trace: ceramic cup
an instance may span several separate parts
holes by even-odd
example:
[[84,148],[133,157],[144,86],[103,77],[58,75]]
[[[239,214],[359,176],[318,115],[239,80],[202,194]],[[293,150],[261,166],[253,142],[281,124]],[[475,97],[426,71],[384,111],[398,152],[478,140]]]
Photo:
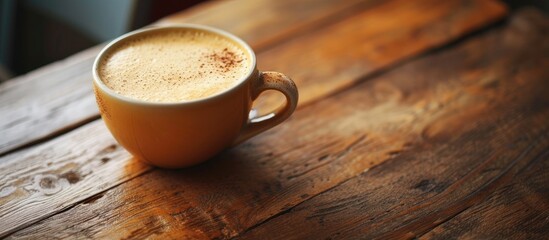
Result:
[[[291,115],[296,107],[298,100],[298,91],[293,81],[285,75],[275,72],[259,72],[256,67],[256,57],[250,46],[236,36],[221,30],[204,26],[187,24],[183,25],[151,28],[134,31],[117,38],[106,46],[100,53],[95,60],[93,68],[93,85],[97,103],[103,120],[114,137],[122,146],[139,159],[153,165],[165,168],[179,168],[198,164],[212,157],[224,149],[230,147],[279,124]],[[151,34],[180,29],[188,29],[209,32],[232,41],[243,50],[250,59],[250,71],[239,80],[237,84],[219,93],[197,100],[173,103],[165,103],[149,102],[126,97],[118,94],[103,83],[98,72],[99,63],[105,58],[107,52],[122,43],[143,34]],[[286,103],[271,113],[257,117],[249,118],[253,101],[264,91],[271,89],[283,93],[286,99]]]

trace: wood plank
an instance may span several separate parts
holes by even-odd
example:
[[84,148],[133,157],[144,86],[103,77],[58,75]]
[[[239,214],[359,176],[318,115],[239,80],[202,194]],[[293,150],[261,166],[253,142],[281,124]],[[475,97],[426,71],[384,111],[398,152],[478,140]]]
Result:
[[[544,239],[549,233],[549,211],[547,189],[549,182],[549,98],[547,94],[549,71],[549,20],[539,12],[527,9],[513,19],[505,30],[491,33],[450,51],[415,62],[376,80],[383,80],[400,87],[410,101],[402,105],[418,103],[415,92],[419,91],[430,100],[423,104],[434,105],[442,110],[452,105],[462,105],[453,111],[439,114],[430,124],[425,125],[413,146],[402,150],[396,157],[272,219],[242,235],[240,239],[254,239],[275,234],[278,239],[326,238],[349,239],[412,239],[427,233],[423,238],[448,239]],[[414,75],[413,86],[408,79]],[[385,114],[396,114],[392,110]],[[420,117],[431,117],[424,114]]]
[[[92,78],[91,71],[94,59],[104,45],[101,44],[67,59],[51,64],[25,75],[18,77],[0,85],[0,137],[0,156],[14,150],[63,133],[100,117],[98,113],[90,83]],[[175,24],[185,22],[206,24],[221,27],[241,37],[250,43],[253,48],[260,49],[275,45],[289,35],[298,32],[306,32],[310,29],[314,29],[326,24],[328,20],[336,19],[368,7],[377,2],[372,0],[368,1],[352,0],[343,2],[329,0],[315,1],[315,5],[307,1],[301,1],[297,3],[290,1],[269,1],[265,3],[269,8],[263,8],[264,1],[248,0],[250,1],[231,1],[206,4],[188,12],[164,19],[160,24]],[[253,16],[256,21],[250,21],[242,16]],[[294,4],[297,8],[289,8],[287,4]],[[242,4],[246,7],[233,8]],[[248,24],[239,24],[246,20]],[[239,23],[234,25],[229,23]]]
[[[333,188],[346,189],[337,186],[360,178],[352,178],[383,162],[408,162],[407,152],[430,153],[437,141],[447,139],[458,142],[460,136],[451,136],[444,127],[461,132],[465,139],[477,136],[477,121],[490,122],[488,118],[476,119],[486,110],[496,108],[509,115],[539,97],[544,88],[534,87],[549,73],[530,72],[546,62],[538,61],[541,51],[524,51],[525,47],[543,42],[543,37],[519,34],[524,27],[513,25],[503,31],[506,40],[502,44],[501,31],[468,43],[448,53],[442,53],[412,62],[388,74],[364,83],[346,92],[300,109],[287,123],[219,156],[211,161],[194,168],[177,171],[156,170],[127,182],[94,198],[93,202],[79,205],[14,234],[15,237],[52,236],[61,238],[76,237],[142,238],[146,237],[169,238],[224,238],[233,237],[248,229],[253,228],[248,234],[261,230],[262,222],[270,223],[304,205],[322,196],[314,197]],[[493,100],[505,96],[503,103],[513,102],[520,95],[521,85],[532,95],[507,111]],[[281,224],[308,233],[319,228],[303,228],[292,220]],[[516,66],[520,70],[514,81],[506,82],[510,66]],[[413,186],[430,189],[434,183],[422,183],[420,178]],[[525,125],[547,117],[548,112],[544,112]],[[443,148],[438,151],[444,153],[452,144],[440,144]],[[519,123],[531,115],[524,114],[522,118],[513,118]],[[380,180],[380,188],[387,186],[396,187]],[[430,159],[436,163],[438,155],[433,152]],[[466,173],[468,169],[464,168],[452,176]],[[450,170],[443,165],[433,171]],[[476,147],[482,138],[469,144]],[[398,180],[400,173],[389,175]],[[390,164],[394,171],[403,170]],[[538,134],[545,129],[534,129]],[[469,162],[466,167],[476,167]],[[422,158],[414,158],[417,164]],[[483,49],[492,49],[483,54]],[[385,204],[395,204],[394,200]],[[279,235],[283,231],[273,231]],[[383,177],[385,172],[377,174]]]
[[517,173],[515,179],[497,189],[483,202],[469,208],[448,221],[438,226],[426,234],[419,239],[486,239],[490,238],[497,239],[543,239],[549,237],[549,206],[548,202],[549,170],[549,152],[546,148],[544,153],[540,155]]
[[[47,210],[39,213],[35,209],[22,207],[27,202],[36,202],[34,199],[37,195],[29,194],[15,195],[13,196],[8,194],[4,199],[0,199],[4,205],[0,210],[0,216],[11,216],[20,219],[24,219],[24,222],[11,222],[0,227],[0,233],[5,234],[15,230],[63,209],[68,205],[77,203],[105,189],[105,187],[100,187],[96,189],[87,185],[88,182],[79,181],[79,182],[72,184],[65,189],[66,192],[78,192],[78,197],[67,201],[66,195],[59,195],[55,194],[48,197],[48,204],[40,203],[34,205],[38,209],[42,206],[48,206]],[[440,8],[433,7],[432,12],[441,15],[441,20],[449,15],[456,16],[452,19],[463,18],[463,21],[454,20],[452,21],[439,21],[445,22],[453,26],[463,23],[462,34],[480,26],[500,16],[504,13],[504,9],[498,5],[484,4],[473,4],[471,8],[462,8],[462,11],[477,15],[484,17],[481,19],[473,18],[477,19],[477,25],[470,25],[471,14],[459,14],[449,10],[447,5],[443,4],[439,4]],[[13,169],[25,168],[22,166],[38,165],[41,160],[31,156],[39,156],[40,150],[33,150],[26,156],[8,155],[1,159],[0,162],[5,162],[4,171],[0,170],[0,175],[11,176],[8,180],[1,182],[0,189],[25,189],[26,186],[34,184],[30,181],[17,181],[9,179],[32,179],[36,176],[44,174],[44,169],[36,169],[28,171],[21,175],[12,175],[6,174]],[[108,184],[114,186],[120,182],[126,181],[135,175],[139,174],[146,170],[138,170],[141,172],[135,173],[131,172],[126,175],[115,174],[111,173],[121,171],[128,167],[121,165],[116,165],[117,167],[99,165],[92,159],[101,159],[99,150],[87,150],[92,146],[83,144],[80,149],[71,150],[77,152],[86,150],[88,155],[84,158],[79,158],[76,161],[75,169],[88,169],[86,165],[90,165],[97,169],[93,172],[100,178],[104,175],[113,175],[116,179],[109,178]],[[385,17],[379,20],[384,20],[389,17],[385,15],[393,14],[396,16],[405,16],[422,13],[421,9],[414,8],[411,6],[398,8],[399,11],[382,14],[378,12],[392,10],[384,4],[375,6],[378,10],[371,13],[373,17]],[[56,140],[45,144],[48,148],[52,148],[52,162],[56,159],[63,159],[66,151],[64,141],[71,142],[71,137],[62,136],[59,141]],[[251,148],[256,156],[262,156],[266,146],[271,146],[278,149],[278,153],[281,154],[285,151],[296,147],[295,142],[290,145],[271,145],[272,143],[264,142],[260,145],[255,144],[247,147]],[[361,140],[363,136],[358,136],[348,139],[348,135],[342,135],[340,144],[336,144],[329,148],[331,152],[340,152],[354,144],[352,142]],[[418,22],[410,27],[424,31],[429,31],[430,22]],[[111,145],[111,141],[102,140],[95,142],[90,142],[90,144],[97,144],[94,149],[102,149],[107,148]],[[331,45],[335,45],[339,43],[341,39],[333,38],[323,32],[313,32],[310,34],[318,34],[318,38],[325,38],[332,39]],[[339,24],[338,26],[348,29],[353,27],[346,24],[349,24],[358,27],[362,26],[362,22],[358,21],[347,21],[344,25]],[[83,138],[90,137],[87,128],[75,130],[75,134]],[[336,71],[324,76],[324,79],[335,78],[340,74],[345,71],[345,66],[341,66],[341,72]],[[296,51],[296,48],[284,48],[277,52],[282,55],[288,55],[288,53]],[[126,161],[126,165],[130,165],[134,162],[129,160],[127,156],[123,156],[116,161]],[[342,180],[357,173],[356,172],[352,171],[342,175]],[[285,62],[284,58],[280,57],[271,52],[267,55]],[[310,81],[302,83],[301,87],[313,86],[315,82]],[[308,97],[309,91],[305,91],[300,95],[311,100],[314,98]],[[314,146],[311,151],[317,151],[327,146]],[[95,129],[99,132],[102,131],[100,136],[107,136],[104,129]],[[332,184],[338,183],[335,181],[333,182],[327,182],[324,188],[328,188]],[[370,36],[376,35],[367,31],[361,32]],[[287,157],[299,157],[300,153],[296,153]],[[366,19],[370,18],[369,15],[361,14],[362,18]],[[100,185],[105,183],[96,179],[95,183]],[[297,171],[294,176],[289,179],[300,177]],[[97,127],[94,125],[101,123],[91,123],[93,129]],[[87,194],[79,190],[83,188],[87,190]],[[352,72],[348,77],[353,77],[356,72]],[[122,154],[117,151],[124,151],[117,148],[116,154]],[[441,26],[437,23],[433,27],[438,28]],[[322,44],[328,44],[328,40],[324,40]],[[316,164],[310,164],[305,168],[309,168]],[[457,36],[451,35],[446,35],[448,38]],[[411,45],[415,44],[414,40],[409,42]],[[429,0],[425,0],[426,3],[433,3]],[[293,42],[292,46],[300,47]],[[297,74],[299,69],[292,70]],[[396,56],[393,61],[399,61]],[[310,71],[307,69],[301,69],[301,71]],[[402,41],[396,41],[398,45]],[[364,74],[368,73],[366,68]],[[417,44],[424,44],[422,41]],[[274,156],[267,156],[268,159]],[[339,90],[335,86],[334,90]],[[439,13],[440,10],[445,13]],[[306,41],[311,38],[305,38]],[[267,132],[265,136],[270,135]],[[51,169],[45,169],[47,172]],[[276,213],[277,210],[271,210]],[[302,129],[310,129],[306,127]]]
[[[348,25],[345,21],[322,32],[325,38],[335,33],[344,36],[355,36],[357,40],[369,42],[364,49],[355,51],[365,57],[353,63],[357,56],[333,58],[329,65],[334,67],[304,73],[303,69],[314,69],[322,54],[330,54],[330,51],[318,51],[318,49],[332,49],[335,45],[317,36],[313,38],[305,36],[282,49],[275,49],[258,57],[261,68],[277,70],[291,75],[296,81],[302,91],[300,105],[309,103],[314,99],[330,94],[352,84],[361,74],[373,72],[426,49],[434,47],[502,17],[505,11],[502,6],[490,1],[474,2],[453,12],[453,8],[461,1],[444,1],[444,6],[434,5],[433,14],[424,14],[425,17],[406,26],[391,20],[390,16],[398,16],[404,18],[423,9],[414,8],[407,2],[391,1],[381,10],[365,13],[348,20],[362,23],[354,28],[340,27]],[[0,85],[0,102],[5,103],[0,108],[0,155],[63,133],[95,119],[99,117],[90,86],[92,61],[101,47],[95,47],[76,56]],[[248,28],[240,28],[244,25],[222,25],[232,19],[237,22],[243,16],[249,15],[255,11],[248,7],[239,10],[220,18],[216,25],[213,18],[209,18],[200,11],[194,11],[190,14],[166,19],[163,23],[177,21],[186,22],[205,23],[222,27],[246,39],[256,48],[276,43],[269,36],[282,42],[282,37],[298,31],[302,32],[333,19],[344,13],[352,13],[351,9],[373,8],[375,1],[354,5],[348,0],[346,4],[336,7],[339,12],[335,12],[330,15],[327,11],[335,8],[328,2],[313,5],[304,16],[315,15],[325,18],[306,18],[298,24],[291,23],[303,17],[301,11],[290,14],[280,6],[269,9],[285,12],[286,19],[293,20],[282,24],[271,24],[266,19]],[[256,105],[264,113],[279,105],[280,95],[271,94],[265,97]],[[347,71],[334,78],[326,78],[343,66],[351,65]],[[286,56],[277,52],[307,46],[306,51],[294,51]],[[271,16],[270,21],[278,20],[279,11],[265,16]],[[315,85],[301,83],[315,78]],[[311,52],[317,55],[297,54],[300,52]],[[367,28],[365,34],[355,29]],[[220,10],[216,6],[212,12],[217,14]],[[374,22],[384,22],[375,28]],[[279,58],[294,58],[293,62]],[[223,3],[228,4],[242,3],[240,1]],[[259,28],[272,34],[263,34]],[[303,40],[312,44],[302,45]],[[290,30],[282,29],[292,26]],[[427,5],[436,3],[422,3]],[[298,7],[296,11],[305,7]]]
[[[401,1],[387,1],[321,30],[315,34],[304,35],[289,42],[272,48],[258,56],[259,69],[280,71],[292,77],[300,90],[300,105],[305,105],[353,85],[363,77],[390,66],[430,49],[440,46],[469,32],[496,20],[505,13],[505,7],[493,1],[411,1],[403,0]],[[263,113],[267,112],[279,105],[283,98],[281,94],[271,94],[255,105]]]
[[46,66],[37,70],[10,80],[0,85],[0,127],[0,155],[18,148],[63,132],[74,127],[99,118],[95,100],[91,92],[91,68],[94,59],[102,46],[97,46],[77,54],[64,60]]
[[345,18],[363,10],[383,2],[382,0],[348,0],[344,1],[324,0],[278,1],[264,0],[244,1],[231,0],[219,2],[212,1],[162,19],[157,23],[160,25],[176,23],[197,23],[212,26],[233,32],[246,41],[252,43],[252,47],[257,52],[281,42],[305,33],[307,29],[311,29],[311,25],[321,26],[334,21]]
[[[131,158],[130,154],[119,146],[107,130],[103,122],[96,121],[81,128],[76,132],[72,132],[27,152],[23,159],[33,159],[33,161],[18,161],[14,164],[6,164],[0,165],[0,203],[2,228],[13,226],[23,225],[49,214],[52,209],[63,210],[71,206],[76,202],[86,199],[89,191],[100,192],[152,169],[149,166],[138,161],[128,164],[127,159]],[[104,174],[97,171],[105,171],[109,169],[116,169],[121,170]],[[64,201],[52,201],[53,196]],[[21,216],[20,212],[28,212]]]
[[[498,188],[484,201],[465,210],[450,220],[439,225],[426,234],[419,238],[424,239],[474,238],[479,239],[493,238],[498,239],[542,239],[549,235],[549,189],[549,152],[547,148],[517,173],[514,179]],[[549,28],[549,20],[532,20],[544,25],[545,30]],[[547,40],[539,46],[547,51]],[[534,18],[541,18],[539,14],[532,13],[529,17]],[[527,24],[520,21],[515,21],[515,24]],[[547,39],[547,31],[544,36]],[[544,61],[547,62],[547,54]],[[534,104],[541,104],[539,101]]]
[[[532,131],[531,124],[539,126],[547,122],[549,113],[546,109],[535,116],[520,117],[504,123],[505,128],[492,127],[488,121],[469,133],[461,135],[456,141],[444,141],[433,146],[407,152],[401,157],[378,167],[280,215],[242,235],[239,239],[256,239],[262,236],[274,236],[278,239],[329,238],[354,239],[358,238],[375,239],[413,239],[435,228],[420,239],[488,239],[544,239],[548,232],[547,192],[545,188],[549,183],[546,172],[549,160],[547,156],[549,145],[547,124]],[[488,142],[497,148],[504,148],[508,144],[516,144],[517,149],[508,152],[479,154],[478,145],[484,145]],[[516,185],[526,188],[518,191],[527,192],[528,196],[517,196],[515,191],[506,191]],[[520,176],[536,177],[528,180],[525,185],[520,186]],[[508,141],[489,142],[503,137]],[[535,167],[540,167],[541,171],[535,173]],[[516,137],[524,138],[517,142]]]

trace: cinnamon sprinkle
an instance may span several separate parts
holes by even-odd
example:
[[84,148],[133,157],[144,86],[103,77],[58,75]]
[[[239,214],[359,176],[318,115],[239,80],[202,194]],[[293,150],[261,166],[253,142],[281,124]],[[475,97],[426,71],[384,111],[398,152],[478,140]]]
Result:
[[242,62],[243,60],[239,58],[238,57],[234,52],[230,51],[226,48],[225,47],[221,53],[214,53],[208,56],[210,59],[219,64],[218,66],[220,67],[223,72],[228,72],[231,68],[235,67],[238,63]]

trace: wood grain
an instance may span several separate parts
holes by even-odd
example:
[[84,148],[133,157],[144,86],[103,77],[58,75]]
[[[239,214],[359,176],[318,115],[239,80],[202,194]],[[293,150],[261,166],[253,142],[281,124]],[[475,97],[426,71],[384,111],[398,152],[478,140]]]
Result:
[[0,155],[18,148],[61,133],[67,130],[93,120],[99,118],[97,108],[91,90],[91,68],[93,61],[102,46],[98,46],[77,54],[64,60],[51,64],[32,72],[7,81],[0,85],[0,134]]
[[[91,70],[94,59],[104,45],[102,44],[61,61],[48,65],[30,73],[13,79],[0,85],[0,137],[0,156],[17,149],[61,134],[100,117],[99,115],[91,87]],[[164,19],[160,24],[174,24],[186,22],[207,24],[223,28],[241,37],[258,50],[274,45],[288,38],[288,34],[305,33],[310,29],[318,28],[332,21],[373,5],[377,1],[364,1],[352,0],[343,2],[327,0],[317,1],[313,5],[308,1],[300,1],[294,4],[297,8],[288,8],[292,1],[243,1],[235,1],[219,2],[200,5],[188,12]],[[257,21],[248,21],[253,16]],[[270,7],[264,9],[263,3]],[[234,8],[241,5],[245,7]]]
[[324,0],[279,1],[263,0],[246,1],[230,0],[228,1],[212,1],[160,20],[159,25],[169,25],[173,23],[194,23],[212,26],[235,33],[244,40],[252,44],[253,49],[257,52],[306,33],[315,26],[322,26],[340,20],[383,2],[382,0],[348,0],[344,1]]
[[[18,209],[22,211],[18,213],[20,218],[23,219],[29,223],[33,221],[41,218],[45,216],[37,214],[32,211],[28,211],[25,209]],[[61,197],[63,196],[53,198],[50,196],[49,200],[55,205],[55,203],[59,204],[59,201],[63,201],[64,204],[70,204],[70,202],[74,203],[86,198],[97,192],[95,191],[90,191],[89,194],[80,193],[80,197],[69,202],[65,202],[67,198]],[[28,166],[29,164],[33,164],[38,160],[34,158],[27,158],[23,156],[23,157],[19,159],[15,158],[18,164],[22,166]],[[16,186],[6,184],[3,187],[8,189],[13,188],[18,189],[24,186],[28,185],[33,183],[26,181],[22,181]],[[494,8],[496,9],[492,16],[488,14],[487,21],[491,18],[488,17],[497,17],[501,12],[496,11],[502,8]],[[31,171],[26,174],[29,176],[39,175],[42,174],[40,171],[36,172]],[[101,167],[95,174],[110,174],[109,171],[101,171]],[[52,156],[52,160],[65,155],[62,150],[61,154]],[[118,181],[123,181],[128,178],[122,177],[117,181],[113,181],[113,187]],[[52,144],[47,146],[59,145],[63,145],[62,141],[60,142],[51,143]],[[107,147],[110,146],[106,143],[100,142],[100,147]],[[54,212],[63,208],[51,208],[50,211]],[[5,209],[13,210],[8,203]],[[12,204],[19,199],[10,199]],[[79,185],[75,183],[74,189],[78,189]],[[10,229],[10,225],[4,225],[6,229]],[[402,10],[406,13],[411,14],[406,9]],[[419,25],[415,27],[424,28],[425,26]],[[9,169],[12,167],[8,165],[5,169]],[[14,158],[9,156],[5,158]],[[22,176],[20,177],[24,179],[26,177]],[[27,196],[21,196],[24,198]],[[29,201],[33,201],[31,198]],[[132,175],[133,173],[128,174]],[[15,224],[19,224],[18,222]],[[293,51],[292,49],[289,50]]]
[[[66,188],[67,195],[73,196],[73,191],[78,192],[78,197],[68,200],[65,195],[59,195],[55,194],[48,196],[48,203],[34,200],[35,195],[29,194],[16,195],[6,194],[3,200],[3,206],[0,210],[0,221],[4,215],[22,220],[7,223],[0,226],[0,236],[6,234],[64,209],[68,206],[82,201],[106,189],[108,185],[114,186],[129,179],[145,171],[140,167],[134,167],[140,171],[124,173],[124,169],[135,169],[130,167],[133,163],[128,157],[123,155],[116,161],[121,161],[125,164],[112,166],[96,165],[94,159],[100,159],[101,149],[108,148],[113,143],[100,137],[98,141],[90,140],[90,144],[95,144],[93,150],[88,149],[90,145],[82,145],[81,149],[70,149],[76,152],[87,151],[85,157],[76,157],[74,169],[86,169],[92,166],[96,168],[94,174],[97,179],[91,182],[79,181]],[[440,14],[442,19],[449,14],[457,16],[451,21],[438,21],[458,29],[464,33],[480,26],[499,17],[504,13],[504,9],[498,4],[478,4],[474,1],[471,8],[463,8],[459,11],[449,12],[448,5],[444,4],[435,5],[432,9],[433,14]],[[289,145],[280,142],[273,146],[272,140],[266,141],[253,142],[248,147],[254,151],[252,157],[272,158],[272,156],[263,156],[265,150],[271,147],[277,149],[278,154],[287,154],[283,151],[289,151],[316,139],[322,132],[311,131],[309,126],[294,126],[290,127],[281,127],[277,129],[286,129],[297,128],[305,130],[310,129],[311,138],[301,140],[297,143],[293,142]],[[41,150],[33,150],[21,157],[15,153],[1,158],[0,162],[4,162],[6,171],[13,169],[25,169],[25,166],[42,165],[41,158],[28,156],[40,156]],[[346,151],[358,142],[364,141],[365,137],[361,135],[355,136],[350,133],[342,133],[341,137],[333,139],[332,146],[311,146],[310,151],[321,152],[325,147],[330,153],[339,152],[344,155]],[[391,2],[388,8],[386,4],[371,6],[377,10],[368,11],[372,17],[367,14],[359,15],[364,19],[384,17],[380,20],[387,20],[387,15],[394,14],[395,16],[415,14],[422,14],[423,12],[411,5],[403,5],[408,7],[398,7],[399,11],[393,12]],[[12,193],[18,190],[34,184],[30,179],[34,179],[35,176],[44,174],[44,170],[35,168],[18,175],[8,175],[14,179],[28,179],[20,181],[0,182],[0,189],[9,189],[8,193]],[[50,158],[54,162],[63,160],[67,150],[65,141],[72,142],[71,137],[62,136],[58,139],[45,143],[43,147],[52,149]],[[332,46],[340,44],[340,40],[322,32],[310,32],[317,37],[303,39],[307,40],[317,38],[327,38],[322,40],[323,44],[328,44],[330,38]],[[341,165],[342,173],[341,179],[327,182],[318,191],[328,188],[342,179],[355,175],[355,171],[346,172]],[[403,29],[402,31],[429,31],[431,22],[420,22],[411,26],[414,30]],[[286,56],[291,52],[299,51],[301,45],[291,42],[292,48],[282,48],[278,51],[282,56]],[[362,23],[358,21],[345,21],[346,24],[337,24],[342,28],[349,29],[362,27]],[[327,72],[323,79],[337,78],[346,71],[346,66],[341,66],[341,71]],[[93,137],[86,128],[75,130],[74,134],[80,138]],[[30,208],[26,208],[18,202],[32,202],[38,208],[45,206],[44,210],[38,212]],[[303,173],[297,169],[290,174],[289,179],[304,177],[307,170]],[[268,56],[287,63],[290,58],[278,57],[274,52],[269,52]],[[300,87],[305,88],[309,86],[314,88],[315,82],[311,81],[304,81]],[[327,157],[315,164],[308,163],[305,169],[318,165],[323,166]],[[314,91],[303,91],[301,96],[312,101],[313,97],[307,97]],[[108,136],[104,128],[99,128],[97,134],[104,137]],[[416,43],[427,48],[432,45],[427,45],[423,42],[409,41],[410,46]],[[334,85],[334,91],[341,89],[336,81],[330,80]],[[348,77],[359,76],[355,69],[351,74],[346,73]],[[460,11],[477,13],[474,17],[468,14],[459,14]],[[300,157],[301,153],[296,150],[290,157]],[[376,35],[368,31],[358,31],[370,36]],[[458,35],[445,35],[448,40]],[[472,25],[470,18],[476,19],[476,25]],[[271,209],[272,214],[278,213],[279,209]],[[364,69],[364,74],[370,73],[371,69]],[[332,63],[330,58],[326,58],[327,64]],[[304,72],[310,72],[309,68],[300,70]],[[95,122],[90,124],[94,127],[100,122]],[[430,0],[423,0],[427,3],[434,3]],[[391,89],[385,89],[381,91],[391,92]],[[94,188],[94,183],[102,187]],[[336,128],[341,128],[345,125],[337,125]],[[389,11],[385,15],[379,12]],[[400,60],[395,56],[394,62]],[[396,41],[395,44],[401,44],[401,41]],[[463,21],[455,20],[463,17]],[[461,24],[465,25],[462,27],[455,27]],[[338,31],[338,27],[330,29]],[[294,73],[298,73],[297,69],[293,69]],[[310,117],[308,121],[316,121]],[[273,134],[272,131],[263,135]],[[323,95],[317,94],[318,99]],[[440,27],[437,22],[435,28]],[[482,15],[481,19],[475,16]],[[347,50],[340,53],[346,54]],[[385,151],[378,154],[384,155]],[[377,162],[373,161],[368,166]],[[325,121],[331,121],[328,117]],[[357,55],[356,61],[360,60]],[[46,169],[52,172],[53,169]],[[251,218],[250,221],[256,222]],[[100,179],[109,179],[104,181]]]
[[482,202],[469,208],[420,237],[420,239],[446,239],[453,238],[486,239],[490,238],[497,239],[543,239],[549,236],[549,198],[547,186],[549,186],[549,153],[548,148],[516,173],[513,180],[499,187]]
[[[497,20],[505,14],[505,7],[494,1],[446,1],[428,0],[416,1],[399,0],[384,2],[325,28],[313,34],[304,35],[289,42],[272,48],[258,55],[259,69],[280,71],[293,78],[300,91],[300,105],[304,105],[349,87],[370,74],[395,64],[425,51],[444,44],[449,41]],[[284,98],[281,94],[271,94],[262,98],[255,106],[264,114],[280,104]]]
[[[522,168],[524,161],[513,161],[533,142],[540,142],[526,153],[524,159],[531,159],[548,146],[547,134],[548,99],[545,95],[548,60],[542,51],[532,50],[529,46],[544,46],[546,28],[528,17],[528,12],[516,17],[510,26],[466,43],[448,52],[443,52],[414,61],[342,93],[300,109],[287,123],[219,156],[200,166],[178,171],[155,170],[102,193],[90,203],[81,204],[12,235],[16,237],[51,236],[61,238],[73,237],[146,238],[213,238],[244,237],[322,237],[342,231],[339,236],[359,237],[364,232],[374,235],[393,228],[406,235],[418,222],[427,224],[423,232],[437,226],[435,221],[459,212],[461,206],[477,202],[462,201],[476,189],[491,191],[511,179],[514,167]],[[513,142],[516,146],[506,157],[501,147]],[[372,218],[381,224],[370,227],[358,223]],[[401,222],[402,230],[393,226]],[[486,194],[476,198],[479,203]],[[494,177],[496,184],[490,185]],[[439,215],[425,215],[434,212]]]
[[[488,34],[450,51],[412,63],[375,80],[384,80],[398,86],[407,93],[412,89],[423,91],[423,95],[430,99],[425,104],[443,109],[458,105],[453,111],[441,113],[429,124],[425,125],[416,142],[409,148],[400,150],[394,158],[368,171],[287,211],[240,236],[241,239],[256,239],[263,236],[273,236],[277,239],[327,238],[332,239],[410,239],[422,236],[426,239],[545,239],[549,232],[549,211],[547,189],[549,182],[549,98],[547,94],[549,71],[549,21],[537,11],[525,10],[511,21],[506,29]],[[413,104],[416,94],[410,94],[404,99],[413,100],[404,105]],[[413,84],[409,83],[409,76],[415,76]]]
[[[107,130],[103,122],[97,121],[80,128],[78,132],[72,132],[43,145],[34,148],[16,160],[15,164],[4,164],[0,166],[0,224],[2,231],[12,228],[25,226],[32,222],[49,215],[54,209],[58,211],[69,208],[76,202],[81,202],[90,197],[89,191],[98,193],[152,169],[144,163],[136,161],[129,165],[127,160],[131,159],[131,155],[119,146]],[[126,170],[128,171],[107,171],[110,169]]]

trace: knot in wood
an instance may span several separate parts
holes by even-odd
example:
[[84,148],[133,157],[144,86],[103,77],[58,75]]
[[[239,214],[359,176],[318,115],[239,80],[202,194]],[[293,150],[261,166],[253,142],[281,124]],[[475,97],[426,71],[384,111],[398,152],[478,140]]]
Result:
[[46,195],[52,195],[60,191],[65,187],[69,185],[69,182],[64,178],[59,178],[55,175],[51,174],[46,174],[44,175],[39,175],[35,176],[33,182],[34,184],[27,190],[33,190],[41,192],[45,194]]

